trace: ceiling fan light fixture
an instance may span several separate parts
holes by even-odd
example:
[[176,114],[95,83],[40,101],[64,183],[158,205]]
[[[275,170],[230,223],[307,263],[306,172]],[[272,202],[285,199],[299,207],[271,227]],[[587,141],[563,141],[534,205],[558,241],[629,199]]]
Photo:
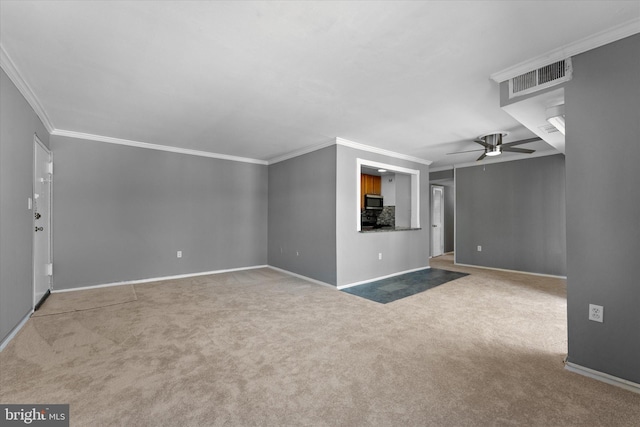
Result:
[[507,135],[507,132],[501,131],[498,131],[483,135],[478,138],[484,142],[485,150],[485,155],[491,157],[500,155],[502,152],[501,146],[503,137]]
[[491,146],[498,146],[502,144],[502,141],[503,137],[507,135],[507,133],[502,131],[498,131],[493,133],[482,135],[479,138],[485,141],[485,143]]
[[497,131],[480,136],[472,141],[484,147],[483,149],[475,150],[469,150],[451,153],[446,154],[457,154],[475,151],[483,151],[482,155],[475,161],[480,161],[489,156],[493,157],[500,155],[504,152],[510,152],[526,154],[530,154],[535,152],[535,150],[516,147],[517,145],[521,145],[540,140],[543,138],[536,137],[505,143],[501,140],[509,133],[502,131]]

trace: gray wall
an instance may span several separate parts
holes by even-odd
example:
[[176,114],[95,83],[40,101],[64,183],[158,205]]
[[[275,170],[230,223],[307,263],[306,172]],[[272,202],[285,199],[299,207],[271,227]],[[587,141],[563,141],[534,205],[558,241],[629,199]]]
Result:
[[443,185],[444,191],[444,253],[454,252],[455,232],[454,234],[455,226],[455,187],[452,185]]
[[453,181],[454,177],[454,170],[452,169],[448,169],[439,171],[432,172],[431,171],[429,175],[431,183],[436,183],[432,181],[438,181],[449,180]]
[[33,211],[28,209],[27,199],[32,196],[33,179],[34,132],[47,147],[49,143],[49,135],[42,123],[28,103],[2,69],[0,73],[0,253],[0,342],[4,340],[33,307],[32,263],[33,241]]
[[[566,141],[567,219],[568,325],[569,361],[640,384],[640,287],[638,279],[638,262],[640,258],[640,34],[573,57],[574,77],[567,85],[565,95],[567,133]],[[588,320],[588,307],[590,303],[604,306],[604,323],[596,323]]]
[[[426,165],[359,150],[349,147],[337,145],[336,186],[337,190],[336,199],[337,273],[337,285],[341,286],[416,268],[429,266],[429,173]],[[356,180],[360,178],[356,166],[357,158],[420,170],[420,185],[421,191],[420,218],[422,229],[409,231],[366,233],[359,233],[356,228],[357,195]],[[379,252],[383,252],[383,260],[378,260]]]
[[[566,275],[565,177],[565,160],[562,154],[556,155],[463,168],[456,169],[456,259],[458,263],[554,275]],[[483,246],[480,253],[476,249],[478,245]]]
[[396,206],[396,174],[388,174],[381,177],[381,192],[383,199],[384,206]]
[[[51,136],[51,144],[55,158],[55,171],[53,191],[53,249],[55,258],[54,289],[64,289],[140,279],[262,265],[267,264],[267,166],[165,152],[56,136]],[[178,250],[184,251],[181,260],[175,256]]]
[[304,155],[269,165],[268,254],[268,264],[327,283],[336,285],[336,146],[331,146]]

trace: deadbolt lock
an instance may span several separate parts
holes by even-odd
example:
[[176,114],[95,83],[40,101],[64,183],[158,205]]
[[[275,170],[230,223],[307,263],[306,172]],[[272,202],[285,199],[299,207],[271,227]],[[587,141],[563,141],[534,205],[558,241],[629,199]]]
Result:
[[36,220],[41,218],[41,214],[37,212],[35,214],[35,218]]

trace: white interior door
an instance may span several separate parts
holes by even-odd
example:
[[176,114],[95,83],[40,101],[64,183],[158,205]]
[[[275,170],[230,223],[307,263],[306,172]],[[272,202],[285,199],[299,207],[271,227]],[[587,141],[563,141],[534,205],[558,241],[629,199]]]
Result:
[[432,257],[439,256],[444,253],[444,235],[443,228],[444,210],[443,191],[443,187],[437,186],[432,186],[432,202],[431,206],[432,206],[431,218],[432,222],[431,235],[432,239],[431,250]]
[[51,192],[52,170],[51,154],[36,136],[34,144],[34,177],[33,190],[34,239],[33,266],[34,276],[33,281],[34,291],[33,305],[36,309],[50,291],[52,274],[51,251]]

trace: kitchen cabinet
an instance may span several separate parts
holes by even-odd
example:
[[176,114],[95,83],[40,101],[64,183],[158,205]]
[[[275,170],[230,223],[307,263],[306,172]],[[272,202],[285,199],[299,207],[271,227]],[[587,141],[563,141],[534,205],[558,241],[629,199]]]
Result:
[[364,207],[364,194],[372,194],[381,195],[381,177],[372,175],[365,174],[361,174],[361,209],[365,208]]

